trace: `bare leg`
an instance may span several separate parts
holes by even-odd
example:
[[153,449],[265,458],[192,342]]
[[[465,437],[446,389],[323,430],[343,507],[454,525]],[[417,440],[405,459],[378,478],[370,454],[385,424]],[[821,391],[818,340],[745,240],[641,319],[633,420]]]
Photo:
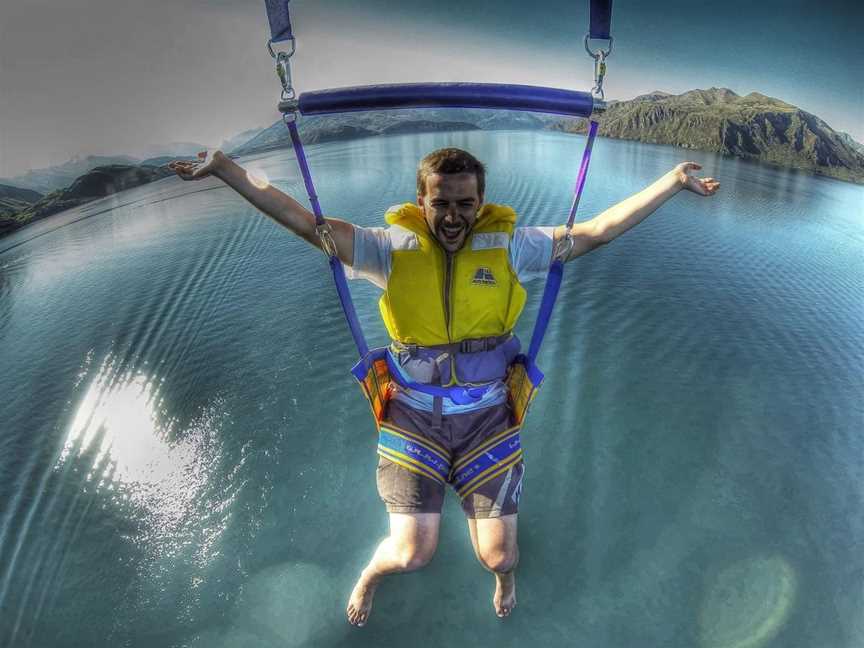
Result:
[[350,596],[346,612],[349,621],[352,625],[363,626],[369,618],[375,591],[381,579],[388,574],[412,571],[423,567],[431,560],[437,546],[440,518],[440,513],[401,514],[390,513],[390,535],[379,544],[370,562],[362,572]]
[[514,571],[519,559],[517,539],[517,514],[494,518],[468,519],[469,530],[475,553],[483,566],[495,575],[496,587],[493,599],[493,605],[497,616],[502,618],[508,616],[516,605],[515,584],[515,576]]

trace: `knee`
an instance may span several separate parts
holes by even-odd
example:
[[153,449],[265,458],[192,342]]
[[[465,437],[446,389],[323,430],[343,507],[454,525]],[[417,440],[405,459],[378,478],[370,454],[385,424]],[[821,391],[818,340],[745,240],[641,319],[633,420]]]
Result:
[[487,570],[497,573],[507,573],[511,571],[516,567],[518,560],[518,549],[515,547],[509,549],[502,547],[480,550],[479,557],[481,562]]
[[411,571],[420,569],[428,565],[434,555],[436,548],[434,544],[407,544],[401,546],[397,554],[397,560],[400,569],[404,571]]

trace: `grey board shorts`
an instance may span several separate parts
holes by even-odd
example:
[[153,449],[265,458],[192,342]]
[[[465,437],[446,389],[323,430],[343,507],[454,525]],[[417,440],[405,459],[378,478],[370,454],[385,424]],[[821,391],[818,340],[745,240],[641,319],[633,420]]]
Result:
[[[450,452],[453,464],[458,464],[460,457],[470,457],[474,450],[515,426],[509,404],[502,404],[464,413],[436,416],[432,413],[412,408],[398,401],[390,400],[382,424],[382,428],[390,424],[402,431],[427,439]],[[377,474],[378,492],[389,513],[441,513],[445,490],[444,483],[405,468],[381,455],[380,450]],[[519,459],[500,474],[488,480],[462,499],[461,505],[468,518],[493,518],[517,513],[525,468],[520,453]]]

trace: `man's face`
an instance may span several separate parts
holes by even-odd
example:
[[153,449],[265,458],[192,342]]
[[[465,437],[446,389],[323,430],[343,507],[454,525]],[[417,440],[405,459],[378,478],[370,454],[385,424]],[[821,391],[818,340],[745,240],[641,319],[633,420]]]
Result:
[[476,175],[472,173],[460,173],[456,174],[430,174],[426,179],[426,195],[418,195],[417,200],[430,230],[444,249],[449,252],[456,252],[463,246],[476,220],[478,211],[482,203],[483,197],[479,195]]

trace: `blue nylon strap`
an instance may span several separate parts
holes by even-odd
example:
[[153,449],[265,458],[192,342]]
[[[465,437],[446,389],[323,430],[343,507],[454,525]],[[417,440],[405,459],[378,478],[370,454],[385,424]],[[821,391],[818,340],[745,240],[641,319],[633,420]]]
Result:
[[287,125],[294,150],[304,183],[316,221],[316,225],[321,225],[325,223],[323,215],[314,186],[302,142],[295,121],[289,121]]
[[519,430],[515,430],[498,442],[478,453],[470,460],[455,468],[451,480],[455,488],[460,489],[483,474],[488,472],[493,468],[500,465],[521,449]]
[[563,264],[562,260],[555,260],[550,267],[538,315],[532,334],[527,356],[533,362],[537,356],[548,326],[563,276]]
[[567,225],[568,230],[573,225],[585,182],[590,161],[591,155],[599,126],[598,122],[591,119],[589,129],[588,136],[579,171],[573,200],[569,214]]
[[[361,358],[367,356],[368,348],[350,294],[342,264],[337,255],[329,256],[329,261],[341,304],[353,338]],[[321,224],[325,222],[316,193],[296,123],[292,121],[287,124],[292,143],[317,224]]]
[[293,35],[291,26],[288,5],[290,0],[265,0],[268,19],[270,25],[271,37],[271,42],[279,42],[292,39]]
[[362,331],[350,293],[347,283],[343,264],[336,255],[329,258],[329,262],[334,278],[340,302],[360,357],[364,357],[368,352],[368,346]]
[[386,353],[386,359],[391,377],[395,381],[401,386],[421,392],[429,395],[448,398],[457,405],[465,405],[477,402],[492,388],[492,384],[476,387],[471,387],[455,385],[447,387],[431,385],[402,379],[399,369],[395,366],[392,354]]
[[419,462],[439,476],[442,482],[446,481],[450,473],[451,465],[448,459],[442,456],[432,448],[417,439],[410,438],[382,426],[379,432],[378,450],[384,456],[399,463],[403,463],[410,459],[407,463]]
[[532,359],[529,359],[525,354],[521,354],[516,357],[515,362],[523,364],[525,368],[530,381],[535,387],[539,387],[542,383],[545,377],[543,373]]
[[312,115],[373,110],[442,107],[477,108],[516,110],[589,117],[593,109],[593,99],[590,93],[535,86],[473,83],[414,83],[348,87],[302,93],[299,98],[299,109],[302,115]]
[[589,36],[593,39],[609,39],[611,31],[612,0],[590,0]]
[[387,347],[372,348],[371,352],[364,356],[352,367],[351,372],[358,382],[362,383],[366,377],[373,364],[378,360],[386,357],[387,351]]
[[[548,326],[563,276],[563,260],[554,260],[550,267],[538,315],[532,335],[527,356],[533,364],[536,359]],[[587,140],[579,172],[574,198],[566,227],[570,228],[574,221],[577,208],[583,191],[594,143],[598,129],[598,123],[592,120],[590,126]]]

